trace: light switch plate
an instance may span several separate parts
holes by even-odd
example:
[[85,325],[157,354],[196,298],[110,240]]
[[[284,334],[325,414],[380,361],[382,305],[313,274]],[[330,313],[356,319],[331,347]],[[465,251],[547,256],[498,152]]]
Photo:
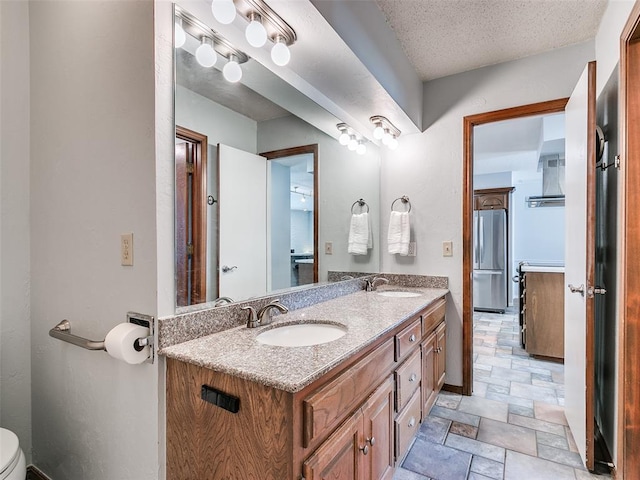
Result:
[[444,241],[442,245],[443,245],[443,257],[449,257],[453,256],[453,246],[452,241]]
[[325,242],[325,254],[328,255],[332,255],[333,249],[332,242]]
[[133,266],[133,233],[129,233],[121,235],[121,266]]

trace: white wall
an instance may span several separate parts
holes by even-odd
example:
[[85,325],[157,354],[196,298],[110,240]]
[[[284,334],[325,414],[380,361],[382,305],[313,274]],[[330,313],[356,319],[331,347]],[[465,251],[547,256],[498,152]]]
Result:
[[268,171],[270,191],[270,205],[268,209],[268,230],[270,234],[270,245],[268,259],[271,265],[271,283],[267,285],[268,290],[276,290],[291,287],[291,257],[290,252],[292,247],[291,242],[291,179],[290,168],[270,160],[268,164]]
[[177,125],[193,130],[202,134],[207,135],[209,144],[214,145],[220,143],[252,153],[257,153],[256,147],[257,137],[257,123],[253,120],[216,103],[181,86],[176,86],[175,112]]
[[511,187],[512,185],[512,172],[498,172],[498,173],[475,175],[473,179],[474,190],[494,188]]
[[[386,210],[386,206],[381,207],[379,201],[380,168],[379,151],[373,144],[367,144],[367,153],[362,156],[348,150],[332,138],[296,117],[291,116],[268,121],[260,122],[258,126],[258,151],[269,151],[317,143],[319,162],[318,170],[319,224],[318,240],[319,244],[319,281],[326,281],[328,270],[368,272],[378,272],[380,245],[377,239],[381,234],[379,222],[380,208]],[[348,234],[352,203],[363,197],[370,208],[374,241],[373,248],[368,255],[356,256],[347,254]],[[333,242],[333,255],[324,255],[325,242]]]
[[291,210],[290,214],[291,218],[291,248],[294,248],[296,253],[313,253],[313,211]]
[[[530,208],[526,203],[526,197],[542,195],[542,173],[534,177],[514,172],[513,178],[515,189],[512,195],[512,202],[513,254],[512,270],[516,275],[518,264],[522,261],[564,263],[565,229],[565,210],[564,206]],[[513,283],[513,299],[519,295],[518,284]]]
[[31,366],[30,333],[30,281],[29,186],[30,156],[29,133],[29,69],[29,3],[17,1],[13,2],[3,1],[0,5],[0,139],[0,191],[1,195],[0,210],[0,426],[10,429],[18,435],[21,446],[29,463],[31,456]]
[[[126,365],[101,352],[90,352],[48,337],[48,330],[64,317],[71,321],[74,333],[96,339],[103,338],[107,331],[125,319],[128,310],[156,315],[157,299],[155,124],[154,3],[126,1],[64,2],[30,2],[31,82],[31,170],[32,362],[33,462],[54,479],[158,479],[159,474],[158,364]],[[120,267],[119,254],[120,233],[134,233],[134,267]]]
[[[586,63],[594,58],[595,53],[592,41],[547,53],[480,69],[432,81],[425,84],[424,116],[426,129],[423,133],[400,137],[400,147],[394,152],[383,150],[381,204],[389,205],[394,198],[404,194],[409,196],[413,206],[411,218],[417,246],[417,257],[397,257],[382,253],[381,270],[388,272],[441,275],[448,276],[452,302],[448,305],[447,314],[448,327],[447,372],[446,382],[453,385],[462,385],[462,248],[462,226],[461,222],[463,181],[462,171],[463,141],[462,120],[464,116],[569,96]],[[446,240],[453,240],[453,257],[442,257],[442,243]],[[383,232],[388,224],[387,217],[383,216]],[[386,250],[385,236],[382,236],[382,252]]]

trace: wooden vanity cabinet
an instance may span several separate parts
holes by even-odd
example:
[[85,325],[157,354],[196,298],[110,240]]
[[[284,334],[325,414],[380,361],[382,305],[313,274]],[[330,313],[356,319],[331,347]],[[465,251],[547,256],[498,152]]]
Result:
[[444,384],[445,376],[446,344],[446,331],[445,316],[446,304],[443,299],[432,306],[424,316],[423,321],[423,328],[424,336],[421,344],[422,360],[422,386],[421,390],[423,418],[427,416]]
[[[282,480],[392,480],[395,467],[405,456],[444,379],[444,299],[438,299],[421,312],[297,393],[291,393],[173,359],[167,359],[167,480],[231,480],[239,479]],[[234,413],[201,399],[201,389],[204,384],[239,399],[239,409]],[[431,396],[425,399],[427,387]]]
[[393,378],[389,377],[376,390],[367,401],[332,434],[320,446],[303,464],[303,477],[307,480],[337,479],[344,480],[391,480],[394,474],[393,423]]

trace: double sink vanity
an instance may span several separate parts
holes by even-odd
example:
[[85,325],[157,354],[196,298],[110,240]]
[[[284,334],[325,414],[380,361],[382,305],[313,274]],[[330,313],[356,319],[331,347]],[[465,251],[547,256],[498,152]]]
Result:
[[[198,338],[171,339],[181,319],[160,324],[160,354],[166,357],[167,479],[238,479],[307,480],[328,478],[353,479],[392,479],[395,468],[405,455],[444,382],[446,331],[446,282],[398,283],[390,275],[391,283],[366,292],[360,279],[312,288],[290,295],[256,300],[256,310],[278,298],[289,313],[268,317],[277,310],[268,308],[258,328],[247,328],[248,311],[234,304],[226,307],[237,324],[212,334],[195,327],[191,329]],[[317,303],[309,303],[315,294]]]

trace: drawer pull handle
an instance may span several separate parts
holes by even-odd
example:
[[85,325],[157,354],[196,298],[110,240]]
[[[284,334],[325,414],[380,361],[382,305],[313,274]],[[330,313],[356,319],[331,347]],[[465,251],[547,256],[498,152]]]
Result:
[[369,439],[367,439],[367,442],[372,446],[374,446],[376,441],[374,436]]
[[409,378],[409,382],[415,382],[417,378],[417,375],[414,373],[412,373]]
[[408,423],[408,427],[410,427],[410,428],[414,427],[416,422],[414,417],[411,417]]
[[413,342],[417,339],[416,338],[415,334],[413,334],[409,337],[409,341],[412,342]]
[[358,449],[362,451],[364,455],[367,455],[369,451],[369,449],[367,445],[363,446]]

